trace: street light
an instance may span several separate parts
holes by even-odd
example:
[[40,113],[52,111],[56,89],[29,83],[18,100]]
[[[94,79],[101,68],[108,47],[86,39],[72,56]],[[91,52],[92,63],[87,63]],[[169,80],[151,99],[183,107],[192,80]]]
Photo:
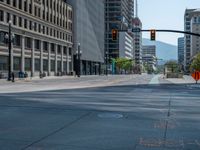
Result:
[[82,51],[80,49],[80,43],[78,43],[77,48],[76,55],[77,55],[76,59],[77,57],[77,62],[78,66],[77,67],[77,76],[80,77],[81,71],[80,72],[81,68],[81,59]]
[[12,23],[11,19],[8,23],[9,24],[9,28],[8,33],[6,33],[5,37],[6,41],[8,44],[9,55],[8,68],[8,81],[11,81],[11,58],[12,44],[14,40],[15,37],[14,34],[11,34]]

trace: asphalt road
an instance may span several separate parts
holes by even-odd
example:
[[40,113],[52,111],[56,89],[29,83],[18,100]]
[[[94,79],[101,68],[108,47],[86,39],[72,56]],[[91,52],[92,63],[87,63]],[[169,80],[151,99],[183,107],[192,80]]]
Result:
[[3,150],[200,150],[200,89],[196,88],[190,88],[185,85],[178,85],[172,84],[165,80],[156,78],[152,79],[152,76],[146,76],[145,79],[139,77],[118,83],[111,86],[77,89],[73,89],[33,92],[24,93],[0,94],[0,149]]

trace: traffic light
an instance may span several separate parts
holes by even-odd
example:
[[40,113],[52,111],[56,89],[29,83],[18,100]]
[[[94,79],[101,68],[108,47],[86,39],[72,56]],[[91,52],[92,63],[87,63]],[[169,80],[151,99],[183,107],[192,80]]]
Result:
[[155,41],[156,39],[156,30],[151,30],[150,32],[151,36],[150,34],[151,38],[151,41]]
[[118,35],[118,31],[116,29],[112,29],[112,40],[115,41],[117,40]]

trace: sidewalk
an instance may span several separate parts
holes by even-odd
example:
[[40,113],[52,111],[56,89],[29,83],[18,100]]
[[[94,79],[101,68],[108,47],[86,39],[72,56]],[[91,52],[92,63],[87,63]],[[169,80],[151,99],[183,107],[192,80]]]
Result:
[[0,93],[14,93],[27,92],[40,91],[55,90],[70,89],[87,88],[94,87],[98,87],[109,86],[120,82],[127,81],[133,78],[134,78],[138,77],[134,75],[117,75],[113,76],[83,76],[80,78],[70,76],[56,77],[47,77],[42,79],[38,78],[29,79],[31,78],[29,78],[25,80],[18,80],[15,82],[9,82],[3,79],[0,83]]

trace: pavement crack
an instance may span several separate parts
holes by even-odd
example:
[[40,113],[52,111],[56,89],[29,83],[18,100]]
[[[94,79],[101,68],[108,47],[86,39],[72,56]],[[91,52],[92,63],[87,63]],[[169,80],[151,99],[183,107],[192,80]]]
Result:
[[82,119],[91,114],[91,112],[88,112],[84,114],[72,121],[71,122],[66,124],[50,133],[45,136],[44,136],[28,145],[21,149],[21,150],[25,150],[30,147],[36,144],[49,137],[55,134],[68,127],[69,127]]

